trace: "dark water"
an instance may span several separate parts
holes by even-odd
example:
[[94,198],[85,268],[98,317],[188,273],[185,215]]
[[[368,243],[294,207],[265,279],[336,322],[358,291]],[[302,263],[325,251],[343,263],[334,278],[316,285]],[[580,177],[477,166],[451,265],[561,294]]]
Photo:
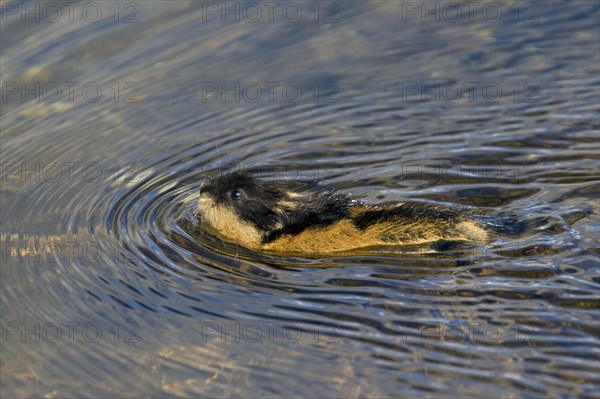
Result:
[[[600,89],[599,8],[595,2],[484,2],[473,9],[435,2],[295,2],[272,10],[256,2],[82,2],[72,13],[35,2],[2,4],[1,27],[2,132],[1,397],[291,397],[597,397],[600,387],[598,199]],[[386,254],[322,259],[276,258],[250,252],[207,235],[196,241],[184,222],[193,215],[199,182],[224,166],[251,169],[299,190],[315,191],[327,185],[373,202],[409,198],[519,214],[530,226],[523,234],[497,237],[489,245],[464,253],[429,255]]]

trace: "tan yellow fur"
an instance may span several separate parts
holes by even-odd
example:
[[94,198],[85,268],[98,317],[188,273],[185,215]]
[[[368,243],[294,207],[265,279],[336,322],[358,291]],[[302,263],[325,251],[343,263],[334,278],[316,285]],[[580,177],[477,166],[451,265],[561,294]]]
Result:
[[[482,244],[489,241],[488,232],[478,223],[458,213],[451,213],[447,218],[437,217],[436,209],[440,209],[440,215],[448,215],[446,208],[424,203],[404,204],[415,208],[415,213],[396,213],[396,217],[384,217],[385,220],[371,222],[366,227],[360,228],[356,221],[365,212],[394,210],[403,205],[402,203],[386,204],[379,206],[370,206],[358,202],[348,208],[349,216],[329,225],[308,227],[296,234],[283,234],[271,241],[263,242],[264,237],[270,232],[260,231],[255,225],[241,219],[234,209],[218,203],[207,193],[201,193],[199,203],[203,221],[225,240],[242,245],[253,250],[279,254],[332,254],[361,248],[385,246],[410,246],[432,244],[442,241],[462,242]],[[302,195],[287,191],[286,197],[273,205],[272,209],[280,213],[298,210],[304,200]],[[283,228],[282,223],[272,226],[273,231]]]
[[442,240],[460,241],[478,243],[485,243],[488,239],[488,234],[482,227],[471,221],[462,222],[453,227],[442,222],[437,227],[429,223],[425,224],[417,222],[402,224],[396,222],[387,222],[374,225],[364,230],[357,229],[350,220],[343,220],[330,226],[319,229],[308,229],[297,235],[290,235],[284,236],[270,243],[254,247],[254,249],[278,253],[318,253],[325,254],[346,251],[361,248],[390,245],[416,245],[432,243]]
[[482,244],[488,243],[490,239],[489,234],[482,226],[475,222],[470,220],[462,222],[457,225],[457,230],[462,233],[466,240],[470,241],[475,243]]
[[239,243],[250,248],[257,248],[260,246],[261,236],[257,229],[250,224],[243,221],[231,210],[221,205],[215,204],[211,198],[202,194],[199,201],[203,211],[203,221],[207,223],[223,236],[230,241]]
[[381,245],[381,241],[375,237],[368,235],[356,228],[352,222],[347,220],[343,220],[325,228],[317,229],[310,228],[297,235],[286,235],[270,243],[262,245],[254,249],[262,249],[270,252],[285,253],[329,253],[349,250],[362,247]]

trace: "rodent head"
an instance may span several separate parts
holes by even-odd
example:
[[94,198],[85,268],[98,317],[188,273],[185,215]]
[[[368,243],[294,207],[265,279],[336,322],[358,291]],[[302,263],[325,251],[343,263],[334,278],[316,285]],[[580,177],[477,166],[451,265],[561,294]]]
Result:
[[250,247],[254,247],[259,244],[264,234],[282,225],[284,216],[281,210],[281,202],[289,198],[287,193],[273,184],[262,182],[257,180],[242,171],[218,175],[201,184],[198,208],[203,218],[203,222],[206,222],[223,235]]

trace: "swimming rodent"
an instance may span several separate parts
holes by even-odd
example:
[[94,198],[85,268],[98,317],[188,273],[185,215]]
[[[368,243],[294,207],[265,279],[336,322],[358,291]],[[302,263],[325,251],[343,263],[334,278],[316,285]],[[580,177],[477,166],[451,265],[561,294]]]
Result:
[[463,243],[480,244],[488,242],[489,236],[486,228],[463,209],[456,209],[417,201],[385,203],[376,205],[366,204],[347,195],[331,193],[319,193],[304,195],[282,189],[278,184],[259,180],[244,172],[234,172],[216,175],[201,184],[198,208],[202,225],[216,232],[223,239],[257,251],[281,254],[333,254],[366,247],[428,245],[431,251],[446,248],[448,243]]

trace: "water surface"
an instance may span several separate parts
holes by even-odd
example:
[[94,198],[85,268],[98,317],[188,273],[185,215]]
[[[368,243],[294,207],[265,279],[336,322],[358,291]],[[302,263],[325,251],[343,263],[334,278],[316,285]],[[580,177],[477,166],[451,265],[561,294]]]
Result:
[[[240,21],[221,14],[223,3],[147,2],[120,3],[117,17],[111,2],[95,2],[103,18],[75,12],[73,22],[65,14],[52,24],[52,10],[37,23],[5,8],[1,25],[2,147],[1,383],[2,397],[217,397],[548,397],[595,396],[600,388],[598,221],[599,49],[598,6],[593,2],[519,2],[501,1],[458,17],[442,2],[436,19],[422,21],[421,14],[392,1],[370,2],[295,2],[300,18],[291,9],[256,19],[244,3],[227,3],[240,9]],[[377,254],[318,259],[265,256],[204,234],[196,240],[186,221],[193,219],[200,181],[224,168],[249,168],[267,179],[281,180],[291,188],[310,192],[330,187],[371,202],[412,199],[520,214],[530,227],[519,235],[497,237],[490,244],[468,252],[431,255]],[[75,86],[72,102],[67,89]]]

